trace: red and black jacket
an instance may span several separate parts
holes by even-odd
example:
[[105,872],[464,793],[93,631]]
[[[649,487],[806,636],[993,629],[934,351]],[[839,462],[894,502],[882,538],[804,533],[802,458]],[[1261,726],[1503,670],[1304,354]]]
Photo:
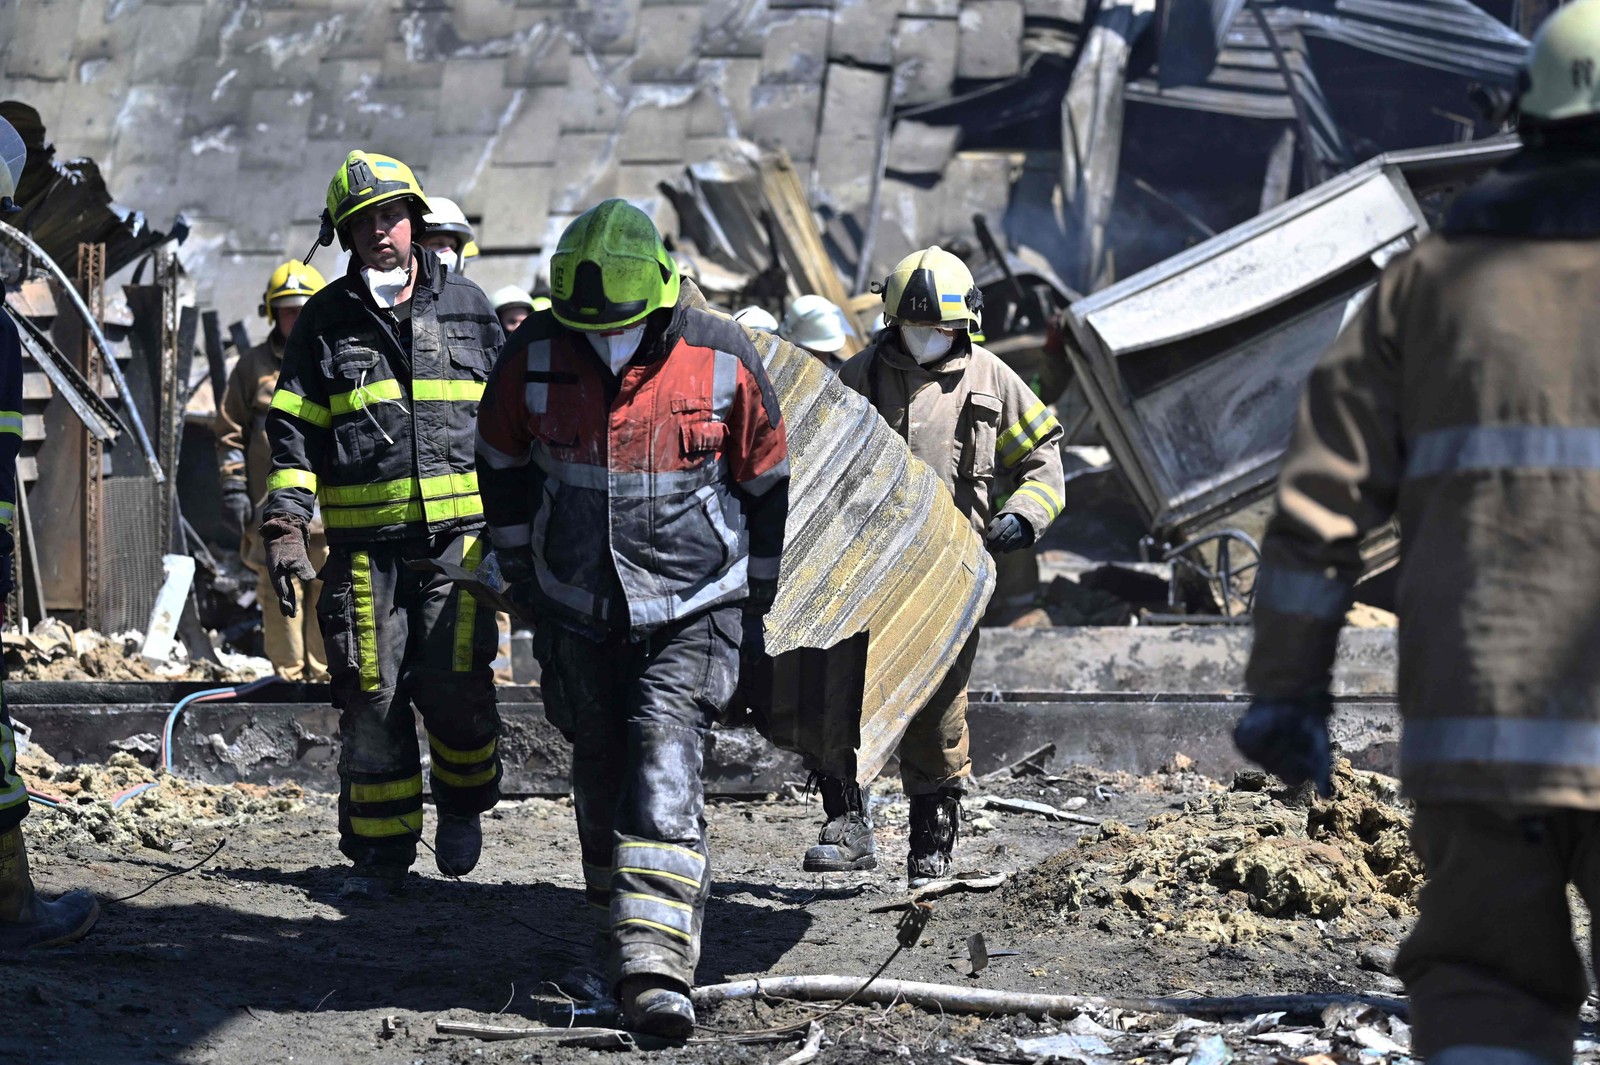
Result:
[[548,311],[534,314],[514,333],[492,374],[478,416],[479,481],[493,542],[500,549],[530,546],[535,560],[537,608],[592,631],[626,630],[638,635],[716,605],[745,599],[753,586],[776,587],[788,505],[788,446],[778,402],[756,349],[740,326],[709,312],[682,306],[653,314],[638,353],[618,378],[594,351],[586,337],[563,327]]

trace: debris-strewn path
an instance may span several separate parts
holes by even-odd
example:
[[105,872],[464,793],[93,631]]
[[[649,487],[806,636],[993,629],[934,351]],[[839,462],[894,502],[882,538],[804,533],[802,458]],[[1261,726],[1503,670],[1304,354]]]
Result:
[[[30,820],[37,880],[47,892],[88,886],[107,898],[127,894],[229,842],[203,870],[162,883],[132,902],[107,906],[98,930],[81,946],[7,962],[0,986],[10,1003],[0,1053],[31,1062],[326,1062],[587,1061],[593,1051],[438,1035],[437,1020],[521,1027],[565,1013],[547,982],[569,967],[587,936],[569,804],[558,800],[507,802],[486,824],[486,857],[467,882],[439,879],[425,853],[405,895],[385,906],[343,904],[333,896],[343,874],[328,796],[252,806],[200,805],[190,834],[168,820],[158,835],[74,830],[67,819],[99,827],[105,817],[37,810]],[[987,783],[984,793],[1041,802],[1114,823],[1096,827],[989,807],[968,822],[959,848],[962,867],[1024,873],[998,890],[939,898],[918,944],[895,958],[884,977],[1009,991],[1117,996],[1394,991],[1378,968],[1404,931],[1413,884],[1392,860],[1389,833],[1404,825],[1376,782],[1342,778],[1346,789],[1363,789],[1345,818],[1287,805],[1259,791],[1228,791],[1187,771],[1138,780],[1077,770],[1065,778],[1030,776]],[[897,794],[877,808],[883,866],[877,873],[814,877],[798,872],[798,855],[819,827],[816,802],[713,802],[709,811],[715,878],[699,980],[706,984],[771,974],[871,974],[894,949],[898,914],[868,912],[902,894],[906,803]],[[1403,1057],[1405,1025],[1356,1009],[1212,1021],[1096,1010],[1074,1020],[981,1019],[878,1004],[849,1006],[824,1018],[818,1061],[865,1061],[889,1054],[916,1061],[1145,1060],[1206,1065],[1334,1054]],[[774,1028],[820,1014],[825,1007],[734,1002],[702,1012],[706,1028],[726,1032]],[[721,1043],[659,1052],[667,1061],[780,1062],[803,1047],[803,1031],[776,1045]],[[991,961],[969,979],[968,936],[982,932]],[[1257,829],[1281,839],[1299,830],[1304,838],[1260,848]]]

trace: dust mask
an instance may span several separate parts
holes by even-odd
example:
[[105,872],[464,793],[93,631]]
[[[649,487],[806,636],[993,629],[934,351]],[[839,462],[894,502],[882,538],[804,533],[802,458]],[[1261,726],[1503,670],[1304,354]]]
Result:
[[601,332],[589,332],[585,334],[596,352],[608,365],[614,374],[619,376],[640,347],[646,327],[643,322],[620,330]]
[[921,365],[928,365],[941,359],[952,349],[954,336],[944,333],[937,327],[902,325],[901,336],[908,353]]
[[392,309],[398,304],[400,295],[410,282],[410,267],[400,267],[386,271],[378,271],[368,267],[363,267],[361,272],[375,302],[381,307]]
[[446,249],[435,253],[442,265],[452,273],[461,274],[459,257],[455,249]]

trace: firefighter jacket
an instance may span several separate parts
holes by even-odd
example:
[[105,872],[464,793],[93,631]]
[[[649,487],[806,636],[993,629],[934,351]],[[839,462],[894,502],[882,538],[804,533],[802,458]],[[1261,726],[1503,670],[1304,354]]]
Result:
[[14,540],[12,530],[18,490],[16,466],[21,447],[23,426],[22,413],[23,372],[21,343],[18,328],[5,305],[5,287],[0,283],[0,597],[8,596],[13,586]]
[[893,429],[903,436],[911,452],[939,475],[959,509],[981,536],[996,513],[1015,513],[1031,526],[1036,540],[1062,511],[1064,479],[1059,443],[1063,431],[1057,419],[1018,376],[995,355],[959,335],[953,352],[932,365],[922,366],[902,349],[896,329],[880,330],[872,343],[847,362],[839,374],[843,383],[866,397]]
[[286,345],[282,373],[265,423],[272,459],[265,516],[287,515],[311,521],[314,500],[319,502],[329,544],[360,544],[430,536],[479,528],[484,522],[474,466],[474,436],[478,404],[504,338],[493,310],[479,286],[443,268],[434,253],[414,247],[418,271],[406,322],[376,305],[360,275],[358,259],[352,255],[350,270],[308,300]]
[[1261,698],[1295,698],[1327,691],[1340,628],[1360,566],[1361,536],[1397,514],[1403,539],[1398,588],[1402,778],[1405,792],[1419,801],[1600,808],[1600,453],[1600,201],[1600,158],[1567,158],[1525,151],[1456,201],[1442,230],[1388,265],[1373,295],[1314,370],[1304,393],[1266,538],[1255,600],[1256,635],[1246,683]]
[[529,546],[534,559],[536,608],[585,631],[648,634],[675,620],[748,596],[750,582],[777,582],[788,503],[787,443],[777,398],[748,334],[728,319],[681,304],[652,316],[638,354],[617,379],[586,338],[561,326],[549,311],[535,313],[518,329],[494,372],[479,418],[479,454],[492,541],[497,549]]
[[247,483],[250,498],[258,504],[264,499],[271,458],[266,433],[266,421],[281,370],[284,343],[274,326],[268,340],[241,354],[227,380],[220,411],[213,423],[222,481],[238,480]]

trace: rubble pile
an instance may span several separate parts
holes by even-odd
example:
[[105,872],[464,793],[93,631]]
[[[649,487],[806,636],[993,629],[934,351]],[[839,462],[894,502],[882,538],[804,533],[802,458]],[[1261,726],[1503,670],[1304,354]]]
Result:
[[1309,919],[1333,922],[1356,934],[1374,930],[1414,914],[1423,871],[1407,842],[1410,815],[1398,798],[1397,781],[1380,774],[1357,771],[1341,759],[1332,800],[1301,802],[1293,793],[1271,790],[1269,779],[1257,772],[1240,773],[1230,788],[1205,791],[1185,801],[1181,810],[1154,815],[1143,830],[1109,820],[1068,850],[1019,875],[1007,889],[1006,906],[1017,922],[1036,921],[1042,916],[1066,923],[1089,920],[1105,930],[1136,929],[1148,936],[1184,936],[1214,943],[1237,943],[1270,934],[1289,938],[1316,933]]
[[[18,755],[18,770],[28,788],[60,802],[59,806],[34,811],[28,822],[29,841],[66,845],[92,843],[113,847],[143,846],[165,851],[181,850],[198,832],[268,820],[303,808],[305,795],[297,784],[267,786],[239,783],[224,786],[195,782],[144,766],[131,752],[117,752],[104,764],[62,765],[37,745],[30,745]],[[140,784],[160,782],[115,807],[114,800]]]
[[172,661],[158,664],[140,655],[144,634],[134,631],[106,635],[91,629],[75,630],[54,617],[32,627],[27,633],[7,629],[0,637],[9,678],[17,680],[80,681],[158,681],[191,680],[230,684],[247,682],[272,673],[271,664],[265,660],[219,652],[219,661],[189,661],[180,644]]

